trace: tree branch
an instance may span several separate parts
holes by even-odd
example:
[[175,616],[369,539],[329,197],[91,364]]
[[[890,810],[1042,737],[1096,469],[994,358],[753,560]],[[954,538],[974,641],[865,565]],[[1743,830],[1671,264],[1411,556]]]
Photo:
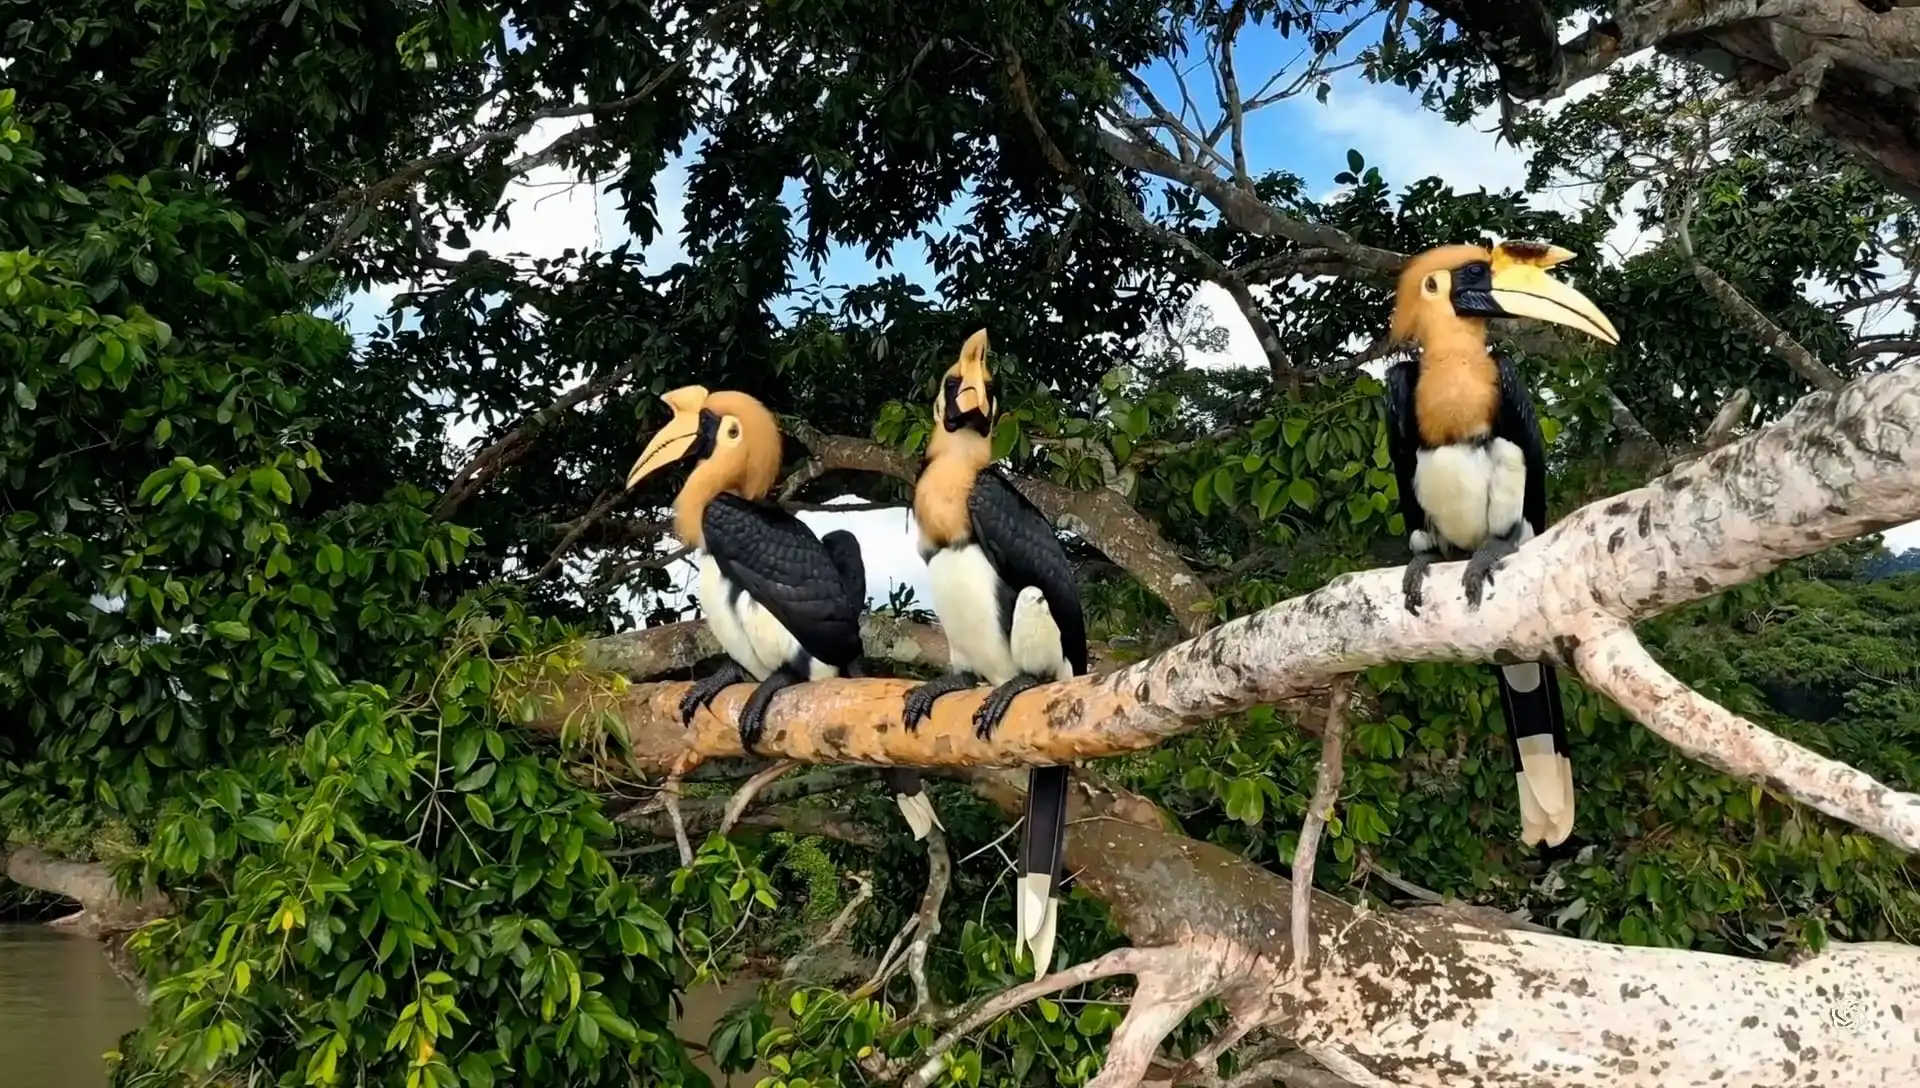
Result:
[[1346,735],[1346,705],[1353,679],[1349,674],[1335,681],[1329,702],[1314,793],[1310,799],[1296,848],[1293,864],[1293,969],[1296,975],[1305,975],[1309,948],[1310,900],[1320,835],[1337,801],[1344,771],[1344,746]]
[[[1388,662],[1550,660],[1578,670],[1603,668],[1594,681],[1624,691],[1616,672],[1644,667],[1582,650],[1606,619],[1629,624],[1751,580],[1795,558],[1920,515],[1920,368],[1863,378],[1835,394],[1811,394],[1778,422],[1647,485],[1572,513],[1505,562],[1479,610],[1466,607],[1458,563],[1435,568],[1428,604],[1417,617],[1404,609],[1399,569],[1346,574],[1318,591],[1228,623],[1146,661],[1108,674],[1048,684],[1020,696],[990,740],[975,736],[971,719],[985,692],[946,696],[915,733],[897,727],[907,681],[874,679],[816,681],[775,703],[760,747],[764,753],[809,762],[945,767],[1057,764],[1139,750],[1230,713],[1323,687],[1337,677]],[[1703,753],[1721,737],[1741,737],[1750,753],[1714,752],[1715,761],[1910,849],[1920,847],[1920,797],[1895,791],[1856,771],[1840,775],[1816,756],[1718,709],[1718,732],[1693,737],[1688,750]],[[633,764],[656,773],[741,754],[735,721],[748,687],[726,690],[683,731],[678,721],[679,684],[636,685],[623,696]],[[1684,738],[1688,727],[1654,704],[1632,699],[1623,707],[1666,736]]]
[[458,471],[435,509],[435,518],[446,519],[504,469],[515,463],[531,449],[533,439],[566,412],[581,403],[607,393],[634,372],[641,358],[637,355],[613,371],[577,385],[528,417],[479,453]]
[[173,907],[167,896],[157,889],[148,888],[137,898],[128,898],[119,889],[109,868],[101,862],[76,862],[59,859],[35,847],[0,848],[0,874],[16,884],[76,901],[84,915],[61,919],[61,923],[89,936],[100,937],[131,931],[152,920],[172,914]]

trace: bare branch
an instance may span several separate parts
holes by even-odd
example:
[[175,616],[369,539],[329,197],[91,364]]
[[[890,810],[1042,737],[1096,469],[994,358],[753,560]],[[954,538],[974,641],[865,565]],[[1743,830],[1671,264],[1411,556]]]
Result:
[[1100,957],[1009,989],[970,1005],[959,1014],[955,1023],[929,1047],[918,1069],[904,1079],[902,1088],[928,1088],[942,1073],[941,1058],[964,1037],[1021,1005],[1074,986],[1118,975],[1171,969],[1178,965],[1181,955],[1178,949],[1120,948]]
[[799,766],[797,762],[789,760],[781,760],[754,775],[734,794],[725,807],[718,829],[722,835],[729,833],[751,805],[760,791],[785,774]]
[[667,814],[682,868],[691,866],[694,855],[680,807],[681,779],[676,773],[668,776],[661,790],[660,797],[662,806]]
[[1319,838],[1337,801],[1344,771],[1344,744],[1346,736],[1346,705],[1352,686],[1352,677],[1346,674],[1335,681],[1329,701],[1315,788],[1307,809],[1293,859],[1292,881],[1293,969],[1296,975],[1305,975],[1310,947],[1310,904]]
[[1681,254],[1708,294],[1715,298],[1740,327],[1809,382],[1816,389],[1831,391],[1839,389],[1845,384],[1842,379],[1697,256],[1690,235],[1691,201],[1673,221],[1675,239]]
[[615,370],[575,386],[524,420],[483,450],[458,471],[435,510],[436,518],[446,519],[504,469],[515,463],[530,450],[534,437],[568,411],[577,405],[607,393],[633,373],[641,360],[637,354]]
[[[494,145],[518,140],[543,122],[589,115],[604,117],[618,114],[651,100],[666,83],[681,74],[697,54],[690,48],[686,55],[669,63],[651,76],[633,93],[613,100],[539,109],[507,125],[481,132],[452,149],[411,161],[390,176],[365,186],[341,190],[310,209],[302,218],[334,208],[344,209],[344,216],[320,250],[287,266],[288,274],[300,277],[361,237],[372,224],[374,208],[405,193],[434,170],[465,160]],[[587,141],[591,127],[564,135],[544,151],[516,158],[508,164],[508,177],[514,177],[559,158],[562,152]],[[715,12],[702,31],[708,37],[727,19],[745,7],[734,3]]]

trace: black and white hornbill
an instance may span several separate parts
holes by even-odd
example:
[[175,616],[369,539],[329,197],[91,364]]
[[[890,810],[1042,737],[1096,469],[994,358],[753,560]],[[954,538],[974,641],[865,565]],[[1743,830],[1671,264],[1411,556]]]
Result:
[[[1513,361],[1490,351],[1486,327],[1489,318],[1534,318],[1573,327],[1612,345],[1619,340],[1613,324],[1583,294],[1549,276],[1545,270],[1575,256],[1564,248],[1538,243],[1506,242],[1489,249],[1472,245],[1444,246],[1413,257],[1399,276],[1390,336],[1415,346],[1418,352],[1387,370],[1386,408],[1388,441],[1413,558],[1406,571],[1404,589],[1408,611],[1418,613],[1428,567],[1437,557],[1469,554],[1463,585],[1470,607],[1478,608],[1498,563],[1528,539],[1546,529],[1546,463],[1542,436],[1529,391]],[[1524,844],[1560,845],[1572,831],[1575,805],[1570,758],[1555,670],[1544,663],[1518,663],[1496,668],[1516,771]]]
[[[965,341],[959,361],[948,369],[935,400],[927,460],[916,485],[914,503],[921,553],[928,565],[934,607],[950,645],[950,673],[907,694],[903,719],[910,730],[931,713],[937,698],[987,681],[996,687],[973,717],[977,735],[985,738],[997,726],[1018,694],[1040,684],[1086,673],[1088,657],[1085,624],[1073,567],[1048,521],[992,463],[991,439],[997,404],[986,364],[987,334],[983,329]],[[1051,961],[1064,861],[1069,768],[1055,765],[1030,770],[1016,905],[1017,937],[1031,952],[1036,976],[1046,973]]]
[[[710,628],[730,659],[719,671],[695,684],[679,706],[686,722],[728,686],[751,678],[759,683],[738,718],[742,746],[750,753],[761,735],[768,706],[777,692],[804,681],[862,674],[860,620],[868,590],[858,539],[842,529],[818,538],[797,516],[764,499],[777,479],[782,459],[782,437],[774,417],[758,400],[744,393],[687,386],[662,395],[674,415],[649,442],[627,476],[628,489],[661,468],[690,457],[696,463],[675,499],[674,529],[681,542],[699,551],[698,595]],[[917,771],[887,767],[881,771],[916,838],[923,838],[937,821]]]

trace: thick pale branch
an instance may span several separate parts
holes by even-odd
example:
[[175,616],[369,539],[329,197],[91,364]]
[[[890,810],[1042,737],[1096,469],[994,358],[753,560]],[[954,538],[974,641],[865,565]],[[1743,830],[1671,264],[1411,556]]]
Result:
[[[1434,567],[1427,604],[1417,616],[1404,608],[1399,569],[1346,574],[1313,593],[1223,625],[1150,660],[1103,675],[1045,685],[1019,697],[990,741],[975,736],[971,720],[985,689],[945,697],[915,733],[899,726],[907,681],[833,680],[812,683],[774,699],[761,747],[764,754],[811,762],[939,767],[1000,766],[1071,762],[1146,748],[1222,715],[1316,691],[1338,676],[1388,662],[1553,660],[1577,669],[1590,663],[1581,642],[1602,618],[1628,624],[1751,580],[1796,557],[1920,516],[1920,369],[1910,367],[1806,398],[1779,423],[1688,463],[1658,481],[1576,511],[1503,563],[1482,607],[1469,610],[1460,587],[1462,564]],[[632,756],[639,768],[659,772],[741,754],[735,718],[750,689],[742,684],[725,691],[683,731],[675,709],[685,687],[660,683],[631,688],[624,704]],[[1881,786],[1837,797],[1795,771],[1810,764],[1799,756],[1741,765],[1789,793],[1911,848],[1920,845],[1920,806]],[[1779,739],[1776,754],[1801,751]],[[1651,713],[1646,704],[1628,704],[1629,712]]]
[[157,889],[148,889],[136,899],[122,894],[106,865],[98,862],[77,862],[58,859],[33,846],[0,850],[0,874],[19,885],[77,901],[85,914],[77,921],[65,920],[70,926],[93,937],[131,930],[173,911],[169,899]]

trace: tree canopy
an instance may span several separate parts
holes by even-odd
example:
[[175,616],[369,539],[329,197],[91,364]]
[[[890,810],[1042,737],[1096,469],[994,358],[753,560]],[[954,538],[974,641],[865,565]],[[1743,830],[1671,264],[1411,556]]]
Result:
[[[920,1077],[923,1084],[1086,1084],[1098,1075],[1129,993],[1105,979],[999,1016],[920,1073],[918,1055],[1019,979],[1003,861],[1006,782],[984,772],[929,777],[946,833],[915,845],[867,773],[804,768],[728,806],[757,764],[715,764],[667,794],[623,765],[615,712],[625,681],[687,675],[711,645],[639,665],[630,649],[690,611],[666,516],[671,473],[629,495],[624,476],[668,389],[689,383],[754,392],[788,425],[786,503],[906,506],[936,382],[969,332],[990,329],[1003,410],[994,448],[1069,540],[1107,667],[1405,555],[1376,374],[1401,255],[1446,242],[1540,236],[1580,253],[1571,275],[1623,330],[1616,351],[1522,328],[1497,330],[1534,384],[1552,460],[1555,518],[1781,419],[1798,400],[1920,356],[1913,153],[1849,110],[1866,92],[1859,51],[1763,78],[1734,45],[1757,34],[1752,11],[1689,28],[1592,4],[1132,3],[423,4],[402,0],[154,5],[0,0],[0,456],[6,532],[0,546],[0,864],[30,900],[27,851],[98,864],[172,902],[127,943],[154,1014],[116,1063],[116,1084],[686,1084],[754,1066],[776,1088]],[[1582,800],[1576,840],[1544,855],[1521,850],[1499,704],[1484,664],[1417,662],[1367,668],[1346,711],[1345,775],[1312,878],[1321,891],[1378,909],[1455,899],[1584,940],[1790,960],[1841,942],[1913,941],[1920,905],[1905,852],[1785,795],[1692,761],[1577,681],[1565,685]],[[1776,733],[1903,789],[1920,781],[1920,575],[1864,538],[1640,625],[1647,648],[1691,688]],[[1116,797],[1157,807],[1157,827],[1288,874],[1323,755],[1324,698],[1259,706],[1091,770]],[[1267,165],[1289,122],[1376,84],[1420,97],[1433,124],[1494,125],[1528,156],[1524,189],[1460,192],[1439,177],[1388,177],[1359,145],[1322,177]],[[557,165],[617,201],[624,240],[539,260],[473,248],[475,234],[538,213],[520,178]],[[1172,1033],[1168,1077],[1208,1085],[1278,1062],[1270,1081],[1325,1085],[1271,1032],[1211,1047],[1235,1010],[1207,1001]],[[1064,905],[1058,967],[1116,950],[1135,908],[1084,890]],[[673,1031],[678,994],[723,976],[767,980],[703,1041]],[[900,675],[932,672],[924,603],[900,597],[875,609]],[[377,287],[395,292],[376,330],[356,339],[337,318]],[[1228,323],[1251,331],[1260,359],[1218,362]],[[844,254],[868,264],[864,282],[824,282]],[[667,164],[685,163],[684,206],[668,214]],[[1661,46],[1628,64],[1593,41]],[[647,260],[670,221],[683,258]],[[1579,72],[1598,89],[1542,107]]]

